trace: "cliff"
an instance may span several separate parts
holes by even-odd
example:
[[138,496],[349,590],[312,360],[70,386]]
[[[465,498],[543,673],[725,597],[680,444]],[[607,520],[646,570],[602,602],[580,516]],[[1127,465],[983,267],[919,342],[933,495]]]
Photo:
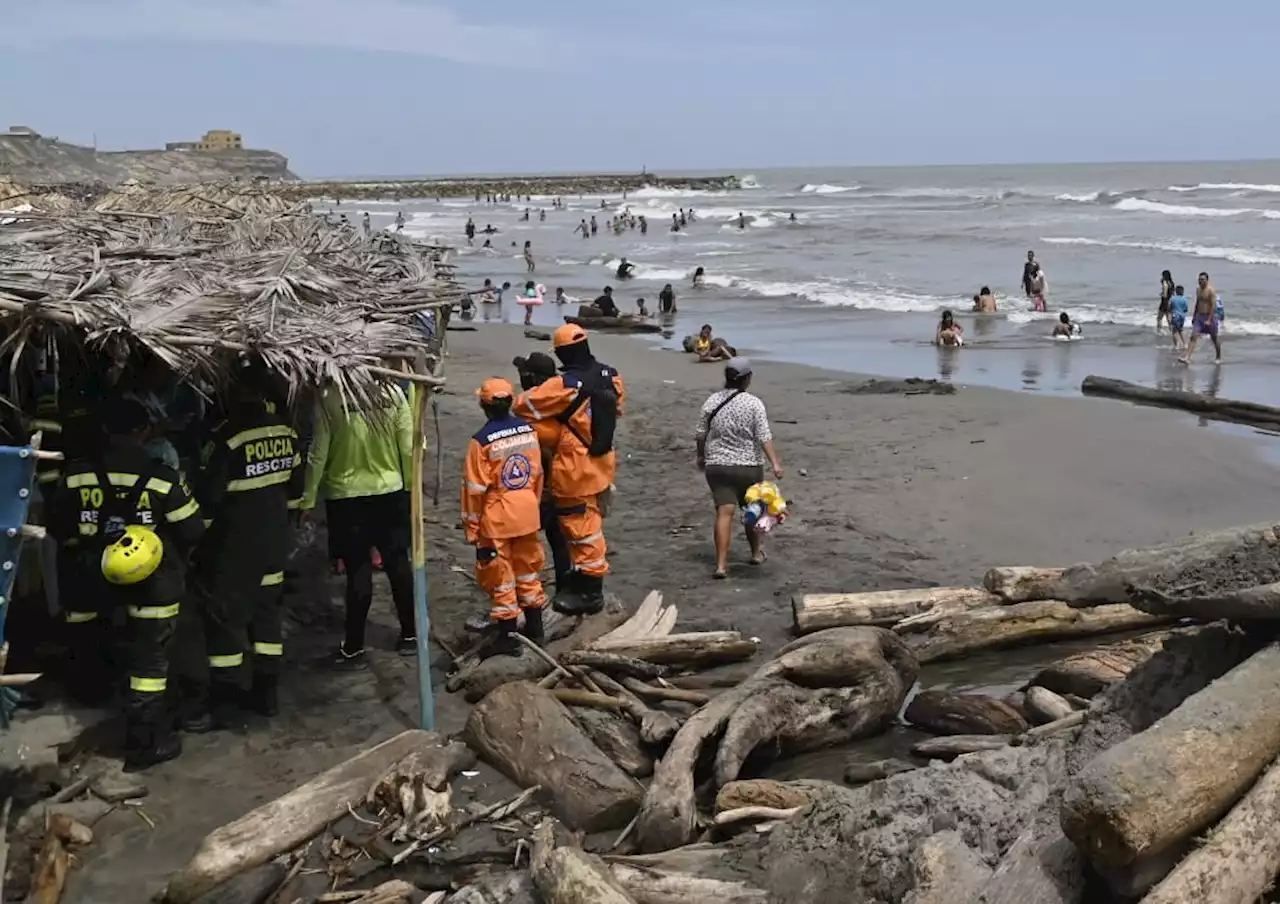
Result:
[[272,151],[247,149],[216,152],[143,150],[139,151],[100,151],[52,139],[0,135],[0,175],[31,184],[95,183],[118,184],[130,179],[161,184],[186,184],[251,179],[257,177],[292,181],[298,178],[289,171],[287,157]]

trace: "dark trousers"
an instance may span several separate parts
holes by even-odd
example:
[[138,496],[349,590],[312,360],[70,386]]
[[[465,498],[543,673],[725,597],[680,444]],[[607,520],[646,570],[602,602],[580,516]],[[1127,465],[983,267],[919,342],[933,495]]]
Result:
[[245,684],[245,667],[252,653],[252,675],[276,677],[280,674],[283,651],[282,615],[284,580],[283,570],[269,572],[222,575],[200,586],[209,679],[212,684],[241,687]]
[[552,498],[544,496],[540,505],[541,526],[551,549],[558,590],[562,587],[561,578],[568,575],[572,569],[568,542],[556,513],[556,507]]
[[364,649],[366,625],[373,598],[373,569],[370,553],[371,548],[377,548],[383,558],[383,569],[388,578],[402,638],[416,637],[413,603],[413,577],[409,554],[411,535],[409,493],[401,491],[382,495],[331,500],[326,503],[326,514],[331,548],[346,564],[346,603],[344,648],[349,654]]
[[[168,709],[166,702],[171,647],[180,610],[180,586],[162,576],[131,587],[116,587],[82,572],[73,577],[73,593],[67,600],[65,615],[73,674],[86,688],[99,681],[98,689],[111,687],[118,675],[112,667],[114,639],[119,638],[119,655],[115,657],[123,665],[127,680],[124,712],[131,745],[149,745],[155,731],[167,729]],[[123,608],[123,632],[118,634],[114,624]]]
[[282,628],[284,592],[284,570],[264,574],[257,595],[257,604],[254,609],[249,628],[249,638],[252,644],[253,656],[253,673],[255,677],[276,678],[280,675],[284,650]]

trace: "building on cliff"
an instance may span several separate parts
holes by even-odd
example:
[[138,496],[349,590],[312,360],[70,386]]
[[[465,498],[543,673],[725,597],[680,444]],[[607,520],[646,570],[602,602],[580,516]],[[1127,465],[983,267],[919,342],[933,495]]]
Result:
[[245,148],[240,133],[222,129],[208,130],[200,140],[168,142],[163,149],[104,151],[47,138],[25,126],[13,126],[6,132],[0,131],[0,176],[31,185],[54,185],[70,183],[103,183],[114,185],[128,180],[167,185],[256,180],[296,181],[297,177],[289,171],[287,158],[273,151]]

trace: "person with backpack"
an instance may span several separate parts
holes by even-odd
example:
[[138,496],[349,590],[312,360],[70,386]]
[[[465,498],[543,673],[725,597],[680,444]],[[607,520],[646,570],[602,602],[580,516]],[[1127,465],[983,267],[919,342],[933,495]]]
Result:
[[613,368],[594,359],[583,327],[566,324],[553,333],[553,350],[560,362],[562,372],[519,396],[512,412],[536,426],[543,421],[556,421],[563,427],[555,437],[552,453],[551,484],[556,516],[569,542],[572,569],[564,586],[558,586],[553,608],[566,615],[597,613],[603,606],[603,581],[609,570],[602,507],[611,492],[616,471],[616,456],[613,443],[617,420],[623,413],[626,391],[620,374]]
[[68,631],[70,667],[77,684],[110,687],[115,677],[110,670],[113,624],[116,614],[123,609],[126,627],[121,649],[128,680],[125,704],[125,771],[139,771],[179,756],[182,748],[167,697],[170,653],[185,592],[187,563],[205,531],[200,508],[180,475],[146,451],[155,427],[148,409],[134,398],[118,397],[108,402],[104,414],[106,442],[88,458],[68,463],[50,506],[49,528],[69,566],[62,574],[71,582],[61,589],[68,605],[64,614]]
[[[702,405],[695,434],[698,467],[706,476],[716,510],[714,533],[716,563],[714,577],[721,580],[727,577],[728,559],[735,510],[746,505],[746,493],[751,486],[763,480],[763,465],[768,460],[775,478],[782,479],[782,465],[774,447],[765,405],[758,397],[748,391],[753,371],[751,363],[746,357],[733,357],[725,365],[725,388],[712,394]],[[753,567],[762,564],[766,557],[762,547],[760,533],[748,527],[746,531]]]

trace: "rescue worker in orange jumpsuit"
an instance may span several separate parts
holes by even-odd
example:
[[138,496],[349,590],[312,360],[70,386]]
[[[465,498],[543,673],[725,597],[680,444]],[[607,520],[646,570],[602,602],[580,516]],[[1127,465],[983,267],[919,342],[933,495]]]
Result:
[[540,428],[549,421],[562,427],[554,436],[551,479],[556,515],[569,542],[572,570],[566,587],[558,587],[553,607],[564,614],[579,615],[597,612],[603,607],[603,580],[608,571],[607,548],[603,532],[601,498],[612,489],[617,463],[612,441],[617,419],[623,413],[626,389],[617,371],[593,358],[585,329],[568,323],[554,331],[553,349],[561,364],[561,373],[521,395],[515,402],[514,413]]
[[500,378],[486,380],[477,393],[488,422],[471,438],[465,460],[461,496],[462,519],[467,540],[476,547],[476,580],[492,596],[489,614],[468,620],[466,626],[471,632],[496,634],[486,648],[487,655],[519,655],[522,647],[513,635],[522,612],[525,619],[523,634],[538,642],[543,638],[542,613],[546,600],[539,574],[546,560],[540,537],[540,498],[544,478],[538,437],[531,425],[510,413],[515,394],[510,382]]

